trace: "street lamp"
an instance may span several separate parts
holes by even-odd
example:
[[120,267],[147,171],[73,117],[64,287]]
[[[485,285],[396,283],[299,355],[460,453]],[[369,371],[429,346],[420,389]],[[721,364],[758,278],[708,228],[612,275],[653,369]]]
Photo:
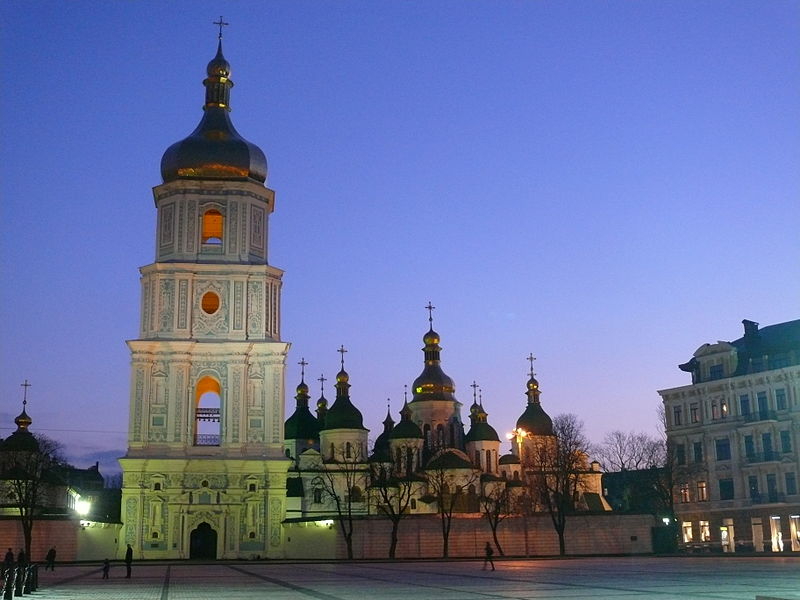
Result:
[[522,462],[522,454],[523,442],[525,438],[529,436],[529,432],[521,428],[515,428],[511,432],[506,434],[507,439],[516,441],[518,449],[518,457]]

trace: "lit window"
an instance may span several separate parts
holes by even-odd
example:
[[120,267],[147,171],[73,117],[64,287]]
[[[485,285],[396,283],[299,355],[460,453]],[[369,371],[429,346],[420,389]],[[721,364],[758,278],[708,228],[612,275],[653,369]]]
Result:
[[688,543],[692,541],[693,537],[692,527],[692,523],[688,521],[684,521],[682,525],[683,542]]
[[686,483],[680,485],[680,500],[682,503],[686,503],[690,502],[689,485]]
[[722,401],[721,406],[721,414],[722,418],[726,418],[728,414],[728,406],[726,401]]
[[223,216],[218,210],[208,210],[203,214],[202,229],[202,236],[201,240],[203,244],[221,245],[223,237]]
[[702,502],[708,500],[708,496],[707,483],[704,481],[698,481],[697,484],[697,497],[698,501]]
[[700,521],[699,523],[700,533],[700,537],[701,541],[706,542],[711,540],[710,532],[710,527],[708,521]]

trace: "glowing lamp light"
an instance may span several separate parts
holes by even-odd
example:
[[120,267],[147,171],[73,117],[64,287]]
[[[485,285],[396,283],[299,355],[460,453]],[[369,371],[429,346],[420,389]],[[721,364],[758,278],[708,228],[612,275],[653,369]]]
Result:
[[79,516],[85,516],[89,514],[91,507],[91,503],[87,501],[83,500],[78,500],[75,504],[75,509]]

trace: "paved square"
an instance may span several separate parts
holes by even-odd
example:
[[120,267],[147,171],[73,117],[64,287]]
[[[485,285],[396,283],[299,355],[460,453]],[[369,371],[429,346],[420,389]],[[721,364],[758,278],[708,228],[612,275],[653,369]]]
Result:
[[548,559],[544,560],[496,560],[497,571],[482,571],[482,561],[444,561],[301,563],[281,562],[134,564],[132,580],[124,579],[124,565],[114,565],[109,580],[101,580],[100,565],[59,566],[54,573],[40,571],[40,589],[33,597],[40,599],[167,600],[244,600],[258,598],[281,600],[364,600],[368,598],[399,600],[435,598],[439,600],[504,599],[637,599],[680,600],[703,599],[726,600],[753,600],[760,595],[800,600],[800,557],[657,557]]

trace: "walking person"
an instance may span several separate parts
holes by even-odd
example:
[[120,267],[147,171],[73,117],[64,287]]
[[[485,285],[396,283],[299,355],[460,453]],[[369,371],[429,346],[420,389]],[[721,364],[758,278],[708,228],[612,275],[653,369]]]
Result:
[[9,547],[7,552],[5,555],[3,565],[3,574],[14,567],[14,554],[12,549]]
[[20,549],[17,555],[16,561],[18,567],[26,567],[28,563],[27,556],[24,549]]
[[102,579],[109,579],[110,562],[108,558],[105,558],[103,562],[102,573]]
[[45,571],[49,569],[54,572],[54,567],[56,556],[56,551],[55,547],[51,547],[47,553],[45,559],[46,560]]
[[483,565],[483,570],[486,570],[487,563],[491,565],[491,570],[495,572],[495,566],[493,562],[493,549],[491,546],[490,542],[487,541],[485,547],[485,557]]
[[126,574],[126,578],[131,578],[131,568],[133,557],[133,550],[130,544],[128,544],[127,549],[125,554]]

